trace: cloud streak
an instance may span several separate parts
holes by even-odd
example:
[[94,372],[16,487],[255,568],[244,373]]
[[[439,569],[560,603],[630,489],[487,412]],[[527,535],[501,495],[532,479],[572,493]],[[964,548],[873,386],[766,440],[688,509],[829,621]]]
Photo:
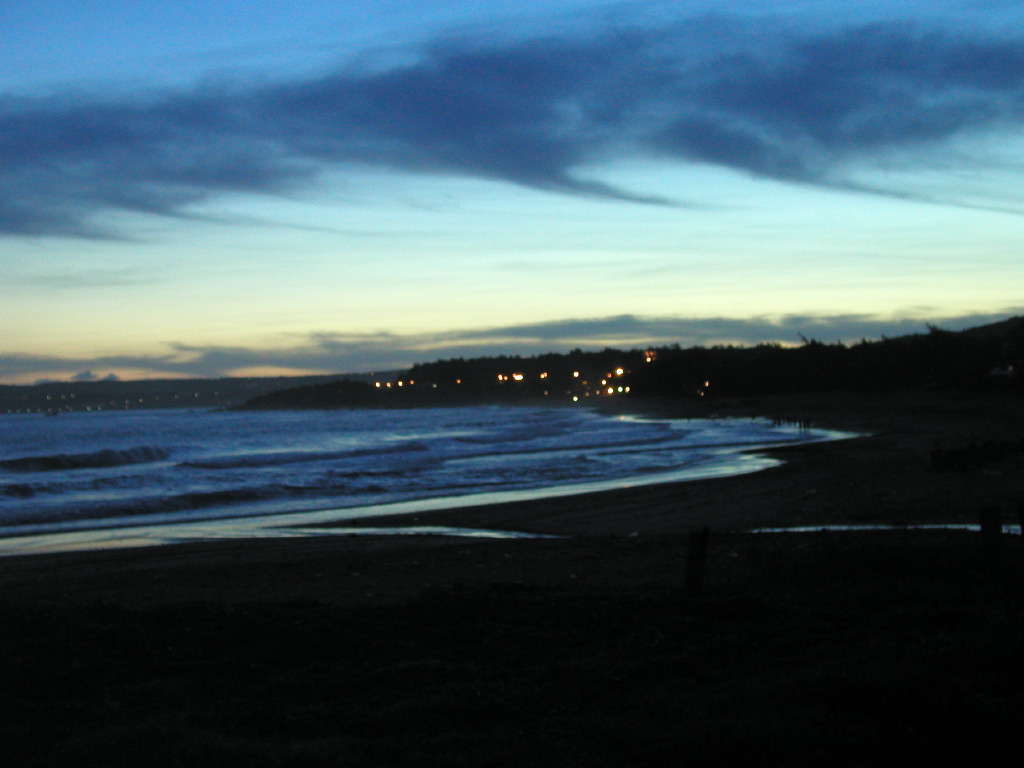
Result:
[[[282,194],[312,187],[322,170],[355,163],[405,171],[480,177],[565,194],[659,203],[670,202],[641,190],[617,188],[585,176],[585,169],[606,161],[646,155],[715,165],[770,179],[844,189],[869,189],[849,169],[915,159],[926,150],[932,160],[953,141],[971,135],[1014,131],[1024,103],[1024,36],[998,37],[962,25],[956,29],[893,23],[800,30],[761,19],[697,16],[631,27],[612,17],[604,30],[522,39],[476,39],[448,36],[402,53],[392,65],[355,66],[288,82],[202,84],[186,91],[101,99],[80,95],[61,98],[0,97],[0,234],[89,238],[130,237],[109,221],[110,213],[135,212],[178,217],[199,215],[203,205],[226,193]],[[927,199],[928,194],[877,184],[869,191]]]
[[[0,354],[0,381],[7,382],[51,378],[97,377],[117,372],[154,377],[220,378],[257,370],[288,370],[298,373],[360,372],[402,369],[417,363],[449,358],[490,356],[499,348],[502,354],[529,356],[578,348],[597,349],[608,347],[627,349],[677,344],[682,346],[751,345],[768,342],[798,344],[805,338],[830,343],[842,341],[849,343],[926,332],[926,320],[910,317],[880,318],[871,315],[790,315],[781,317],[715,318],[645,317],[628,315],[465,330],[442,335],[352,334],[324,332],[286,339],[280,346],[263,348],[169,344],[166,354],[88,358]],[[928,322],[952,330],[974,327],[1024,313],[1024,306],[993,313],[932,318]]]

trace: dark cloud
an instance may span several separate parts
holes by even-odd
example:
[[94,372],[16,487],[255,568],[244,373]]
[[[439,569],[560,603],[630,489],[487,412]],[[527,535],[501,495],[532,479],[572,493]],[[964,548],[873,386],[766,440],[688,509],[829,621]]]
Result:
[[76,291],[82,289],[105,288],[116,286],[134,286],[148,282],[153,279],[133,269],[101,269],[77,270],[64,268],[61,272],[38,273],[12,279],[11,283],[18,286],[41,286],[51,290],[69,290]]
[[840,342],[848,343],[924,332],[928,323],[955,330],[992,323],[1024,311],[1023,307],[998,312],[932,318],[928,322],[915,318],[886,318],[866,314],[765,316],[748,318],[709,317],[701,318],[657,318],[628,315],[591,319],[575,319],[461,332],[448,337],[455,344],[481,345],[493,349],[503,343],[529,344],[537,352],[546,347],[564,349],[577,346],[641,346],[645,344],[679,344],[683,346],[754,345],[761,343],[799,344],[805,338],[831,343]]
[[102,216],[109,211],[132,211],[171,216],[195,215],[197,205],[225,192],[276,194],[305,187],[327,165],[356,162],[403,170],[477,176],[571,194],[663,203],[639,190],[617,189],[582,176],[581,168],[593,162],[646,153],[720,165],[769,178],[851,188],[843,169],[851,161],[870,164],[893,150],[936,146],[967,131],[998,131],[1014,125],[1024,103],[1024,36],[998,38],[963,28],[945,31],[897,23],[801,32],[769,23],[702,17],[640,28],[610,23],[607,31],[498,42],[446,37],[409,52],[394,66],[354,67],[288,83],[200,85],[190,91],[135,98],[0,98],[0,234],[116,237]]
[[116,356],[88,359],[0,354],[0,382],[45,378],[52,379],[95,380],[94,369],[142,372],[149,376],[217,378],[260,367],[311,372],[357,372],[400,369],[416,363],[448,358],[489,356],[498,354],[527,356],[574,349],[633,348],[679,344],[683,347],[769,343],[798,344],[805,339],[847,343],[926,332],[929,323],[952,331],[979,326],[1024,313],[1024,306],[997,313],[934,317],[927,321],[914,318],[881,318],[868,315],[791,315],[782,317],[720,318],[643,317],[631,315],[586,319],[571,319],[534,324],[467,330],[438,336],[422,335],[317,333],[295,338],[292,343],[273,348],[226,347],[173,344],[167,354],[147,356]]
[[654,136],[654,146],[673,154],[741,169],[766,177],[848,187],[841,177],[843,163],[894,150],[932,146],[969,129],[998,130],[1012,126],[1024,101],[1024,38],[1012,40],[971,39],[966,31],[952,32],[920,31],[907,25],[877,25],[779,41],[771,57],[750,53],[721,59],[685,95],[694,112],[669,119],[665,128]]

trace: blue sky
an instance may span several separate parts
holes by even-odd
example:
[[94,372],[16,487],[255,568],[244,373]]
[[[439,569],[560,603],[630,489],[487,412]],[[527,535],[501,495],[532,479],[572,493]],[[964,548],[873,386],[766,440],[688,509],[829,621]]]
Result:
[[68,2],[0,3],[0,383],[119,375],[124,378],[379,370],[445,357],[675,343],[698,344],[856,340],[923,330],[928,322],[955,329],[1023,313],[1024,11],[1018,2],[555,2],[262,2]]

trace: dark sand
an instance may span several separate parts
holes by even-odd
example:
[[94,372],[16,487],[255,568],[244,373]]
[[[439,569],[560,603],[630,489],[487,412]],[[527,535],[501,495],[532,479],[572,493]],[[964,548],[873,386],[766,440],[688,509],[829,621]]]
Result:
[[[106,765],[664,765],[671,761],[699,765],[883,765],[959,760],[980,764],[1018,764],[1024,753],[1016,734],[1024,711],[1024,544],[1016,535],[988,545],[979,534],[922,531],[756,535],[742,531],[761,526],[976,522],[982,508],[995,507],[1012,523],[1024,496],[1024,455],[1005,456],[966,472],[935,473],[928,462],[932,449],[1024,438],[1024,403],[1020,398],[932,395],[831,395],[693,404],[688,415],[809,417],[813,425],[858,431],[865,437],[777,450],[784,465],[752,475],[374,520],[373,525],[449,525],[557,534],[565,538],[517,540],[344,536],[212,543],[146,549],[0,558],[0,741],[11,765],[69,765],[89,757]],[[684,590],[688,534],[705,525],[712,529],[707,569],[700,593]]]

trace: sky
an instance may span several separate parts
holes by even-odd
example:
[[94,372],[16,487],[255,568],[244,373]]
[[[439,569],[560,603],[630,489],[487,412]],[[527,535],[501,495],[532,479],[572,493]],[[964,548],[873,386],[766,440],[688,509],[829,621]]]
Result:
[[648,346],[858,341],[940,328],[959,329],[1024,313],[1024,5],[1018,2],[887,0],[883,2],[511,0],[200,1],[112,3],[93,0],[0,1],[0,383],[103,378],[219,377],[389,370],[443,358]]

